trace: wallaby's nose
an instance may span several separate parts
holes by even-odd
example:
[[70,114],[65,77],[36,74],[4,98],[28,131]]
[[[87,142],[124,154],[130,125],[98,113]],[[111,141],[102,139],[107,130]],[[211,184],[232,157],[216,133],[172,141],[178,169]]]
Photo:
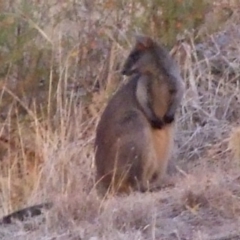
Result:
[[127,75],[127,72],[124,68],[121,72],[122,75]]
[[138,72],[139,71],[137,71],[134,69],[130,69],[124,68],[121,72],[122,75],[130,76]]

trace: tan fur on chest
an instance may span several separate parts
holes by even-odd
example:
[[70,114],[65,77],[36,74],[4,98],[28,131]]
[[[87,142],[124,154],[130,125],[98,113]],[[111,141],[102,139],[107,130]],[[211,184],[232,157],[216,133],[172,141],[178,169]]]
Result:
[[168,161],[169,158],[173,148],[173,144],[174,128],[174,124],[173,124],[165,126],[163,129],[152,129],[152,135],[154,147],[156,152],[156,156],[158,160],[160,163],[163,162]]
[[152,106],[154,111],[158,117],[163,118],[163,117],[166,113],[168,109],[169,105],[170,98],[169,91],[167,84],[161,83],[160,83],[157,81],[156,81],[152,83],[152,89],[151,89],[153,101],[152,102]]

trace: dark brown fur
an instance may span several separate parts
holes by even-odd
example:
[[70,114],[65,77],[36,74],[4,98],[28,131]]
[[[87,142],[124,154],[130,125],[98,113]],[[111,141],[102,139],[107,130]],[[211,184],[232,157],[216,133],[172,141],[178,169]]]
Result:
[[182,92],[181,78],[179,73],[166,51],[162,51],[161,47],[151,39],[147,37],[143,38],[139,37],[135,47],[124,64],[123,74],[131,75],[129,81],[118,90],[109,102],[102,115],[96,130],[95,149],[96,181],[102,193],[104,193],[108,190],[115,192],[128,192],[132,190],[137,190],[144,191],[159,187],[164,177],[173,145],[174,127],[174,117],[177,107],[180,103]]

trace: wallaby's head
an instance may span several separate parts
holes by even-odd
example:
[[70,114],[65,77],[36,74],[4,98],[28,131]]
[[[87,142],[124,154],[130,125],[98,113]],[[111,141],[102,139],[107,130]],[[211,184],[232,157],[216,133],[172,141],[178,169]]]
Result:
[[138,35],[137,37],[136,35],[136,42],[134,47],[127,58],[123,66],[122,73],[123,75],[127,75],[128,76],[133,74],[134,73],[143,73],[143,74],[147,73],[152,72],[157,68],[158,70],[159,66],[158,59],[160,57],[164,58],[164,55],[158,54],[162,52],[162,47],[158,44],[151,38],[147,36],[142,35]]

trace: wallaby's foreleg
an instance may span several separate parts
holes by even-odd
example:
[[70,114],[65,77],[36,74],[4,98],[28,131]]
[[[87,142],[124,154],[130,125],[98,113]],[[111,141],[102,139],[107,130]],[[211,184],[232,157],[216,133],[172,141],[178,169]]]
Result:
[[153,109],[151,100],[150,91],[150,80],[148,76],[144,75],[139,75],[139,78],[136,91],[136,97],[144,113],[148,120],[151,125],[151,127],[156,129],[160,129],[164,126],[164,122],[163,119],[162,119],[156,115]]
[[[179,81],[175,81],[176,86],[174,86],[174,88],[169,90],[170,98],[171,99],[169,105],[168,109],[166,113],[163,118],[164,123],[168,124],[172,123],[175,119],[175,116],[177,109],[179,106],[183,97],[184,90],[184,86],[181,81],[177,80]],[[179,84],[176,84],[177,83]]]

